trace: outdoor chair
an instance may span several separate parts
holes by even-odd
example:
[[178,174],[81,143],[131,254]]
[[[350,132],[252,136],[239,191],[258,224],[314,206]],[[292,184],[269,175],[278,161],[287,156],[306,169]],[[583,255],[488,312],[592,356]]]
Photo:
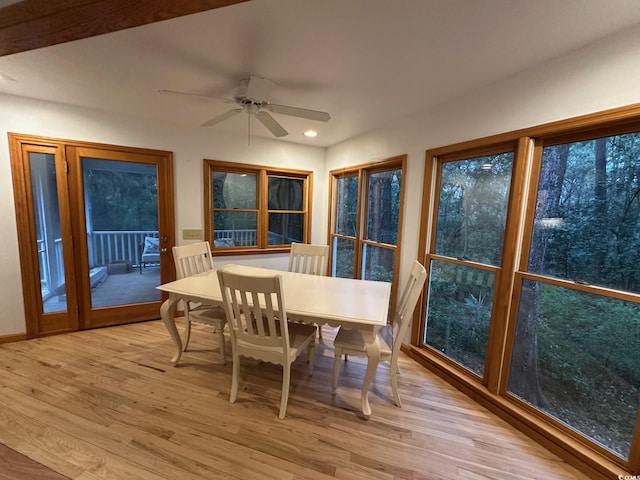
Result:
[[146,263],[159,263],[160,259],[159,238],[155,237],[145,237],[144,241],[140,243],[139,247],[140,251],[140,256],[139,269],[141,275],[142,273],[142,268],[146,267]]

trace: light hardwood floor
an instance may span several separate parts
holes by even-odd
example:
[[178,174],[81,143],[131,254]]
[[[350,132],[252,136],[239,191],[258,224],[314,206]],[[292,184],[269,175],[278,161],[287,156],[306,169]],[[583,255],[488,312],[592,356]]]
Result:
[[366,422],[359,414],[359,390],[365,367],[363,360],[354,358],[342,365],[337,396],[331,396],[333,330],[325,328],[322,343],[316,350],[316,371],[308,378],[304,355],[293,364],[291,391],[286,419],[277,420],[282,373],[279,367],[243,359],[238,402],[230,405],[231,362],[221,366],[215,340],[206,327],[194,326],[190,348],[177,368],[168,364],[174,347],[161,321],[154,321],[0,345],[0,442],[69,478],[82,480],[109,479],[123,480],[144,479],[351,479],[578,480],[586,477],[402,354],[399,388],[405,407],[397,409],[391,401],[387,364],[380,364],[370,398],[374,415]]

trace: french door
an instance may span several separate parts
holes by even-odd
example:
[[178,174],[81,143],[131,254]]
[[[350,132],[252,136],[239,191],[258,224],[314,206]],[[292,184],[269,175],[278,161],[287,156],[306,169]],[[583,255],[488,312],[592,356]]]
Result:
[[171,153],[166,152],[29,137],[10,134],[12,170],[16,205],[22,277],[28,337],[71,331],[157,318],[162,297],[156,286],[172,279],[174,274],[170,253],[174,232]]

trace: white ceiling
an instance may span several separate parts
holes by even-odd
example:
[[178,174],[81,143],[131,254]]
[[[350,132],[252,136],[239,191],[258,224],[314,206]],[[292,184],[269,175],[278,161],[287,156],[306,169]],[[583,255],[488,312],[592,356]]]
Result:
[[[640,0],[255,0],[240,4],[118,32],[0,58],[0,92],[118,112],[148,119],[196,126],[231,107],[223,102],[157,94],[158,89],[180,90],[205,95],[229,97],[238,81],[251,74],[264,77],[275,82],[270,102],[330,112],[331,120],[325,124],[277,114],[273,115],[290,133],[282,140],[327,147],[407,115],[433,106],[640,23]],[[247,133],[247,116],[241,115],[210,128],[222,131]],[[271,136],[255,119],[251,125],[252,135]],[[305,139],[303,131],[311,127],[320,133],[316,139]]]

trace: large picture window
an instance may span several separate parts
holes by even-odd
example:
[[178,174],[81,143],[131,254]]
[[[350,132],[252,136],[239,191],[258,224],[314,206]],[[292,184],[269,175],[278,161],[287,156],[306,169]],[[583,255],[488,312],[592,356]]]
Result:
[[528,258],[524,258],[517,274],[517,322],[508,387],[510,393],[618,455],[627,458],[630,451],[640,392],[640,283],[637,261],[640,245],[640,132],[597,138],[581,138],[575,141],[541,147],[536,152],[540,167],[536,173],[535,209],[528,222],[532,229],[528,242]]
[[411,353],[448,378],[473,392],[510,418],[535,431],[547,442],[567,451],[607,478],[616,468],[635,473],[640,472],[640,272],[637,261],[640,250],[640,109],[636,106],[427,151],[420,244],[420,255],[429,272],[425,293],[412,337]]
[[480,377],[484,377],[485,359],[495,291],[494,287],[496,275],[500,269],[503,250],[503,243],[514,153],[509,151],[485,155],[472,155],[461,158],[444,156],[435,160],[438,171],[437,182],[439,186],[436,201],[432,251],[428,256],[430,276],[428,281],[429,291],[423,341],[427,345]]
[[292,242],[309,242],[311,213],[310,202],[310,191],[312,180],[312,172],[306,171],[279,169],[242,164],[205,160],[205,238],[211,243],[212,249],[218,253],[256,253],[262,251],[274,252],[287,250]]

